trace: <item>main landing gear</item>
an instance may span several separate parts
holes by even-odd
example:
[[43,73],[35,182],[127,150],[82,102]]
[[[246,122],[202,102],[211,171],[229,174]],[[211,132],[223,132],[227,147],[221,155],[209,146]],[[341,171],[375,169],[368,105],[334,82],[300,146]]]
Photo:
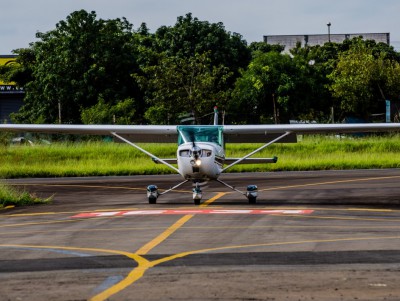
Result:
[[[186,180],[182,182],[161,193],[158,191],[158,187],[155,185],[151,185],[147,186],[147,195],[149,203],[150,204],[156,204],[157,200],[159,196],[168,192],[180,186],[189,181],[190,180]],[[202,191],[200,187],[200,183],[196,181],[194,189],[193,190],[193,200],[195,205],[200,205],[200,204],[202,197]]]
[[147,195],[149,203],[150,204],[156,204],[157,199],[160,194],[158,191],[158,187],[155,185],[149,185],[147,188]]
[[247,186],[246,197],[247,197],[250,204],[254,204],[256,203],[256,199],[258,195],[258,187],[255,185],[249,185]]
[[[217,180],[217,181],[231,189],[240,193],[246,196],[250,204],[255,204],[258,194],[258,187],[255,185],[248,185],[245,193],[239,190],[234,187],[229,185],[224,182]],[[147,188],[147,195],[149,204],[156,204],[157,199],[160,195],[165,193],[187,182],[185,181],[181,183],[162,193],[159,193],[157,185],[149,185]],[[198,182],[194,186],[193,190],[193,200],[195,205],[200,205],[202,197],[202,191]]]

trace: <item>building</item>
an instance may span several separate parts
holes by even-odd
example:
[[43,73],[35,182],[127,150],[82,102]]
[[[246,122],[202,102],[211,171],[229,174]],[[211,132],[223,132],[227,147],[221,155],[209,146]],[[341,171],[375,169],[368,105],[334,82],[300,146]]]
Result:
[[284,52],[288,52],[291,49],[296,47],[297,43],[300,43],[302,47],[309,46],[323,45],[328,42],[341,43],[346,40],[361,36],[365,40],[375,40],[377,43],[382,42],[390,45],[390,33],[355,33],[351,34],[321,34],[299,35],[267,35],[263,37],[264,42],[271,44],[277,44],[286,46]]
[[[0,123],[10,123],[10,114],[19,110],[23,103],[24,92],[23,88],[16,86],[15,83],[5,83],[0,81]],[[16,55],[0,55],[0,65],[6,65],[15,63]]]

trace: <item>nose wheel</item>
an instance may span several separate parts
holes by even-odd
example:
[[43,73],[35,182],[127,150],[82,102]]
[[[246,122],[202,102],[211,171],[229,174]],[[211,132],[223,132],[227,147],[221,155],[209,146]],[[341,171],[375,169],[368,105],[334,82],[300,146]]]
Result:
[[198,184],[199,183],[196,183],[196,186],[197,187],[193,188],[193,196],[194,204],[196,205],[200,205],[200,202],[202,198],[202,192]]

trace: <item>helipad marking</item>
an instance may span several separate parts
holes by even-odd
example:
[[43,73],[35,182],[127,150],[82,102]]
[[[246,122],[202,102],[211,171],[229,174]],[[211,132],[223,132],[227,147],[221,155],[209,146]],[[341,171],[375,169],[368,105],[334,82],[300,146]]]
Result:
[[314,210],[253,210],[220,210],[212,209],[196,209],[192,210],[144,210],[122,211],[100,212],[93,212],[81,213],[70,217],[73,218],[85,218],[104,217],[123,216],[146,215],[177,215],[198,214],[221,215],[246,214],[255,215],[283,215],[287,214],[294,215],[303,215],[312,214]]

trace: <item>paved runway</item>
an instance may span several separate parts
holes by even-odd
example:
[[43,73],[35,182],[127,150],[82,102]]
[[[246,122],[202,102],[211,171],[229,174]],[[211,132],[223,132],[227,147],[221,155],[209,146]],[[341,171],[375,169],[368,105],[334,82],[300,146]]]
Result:
[[249,205],[246,198],[216,183],[210,183],[203,193],[203,200],[200,206],[193,206],[190,184],[160,197],[156,205],[148,205],[145,188],[149,184],[155,184],[165,190],[181,180],[176,176],[149,176],[8,180],[11,184],[21,186],[43,197],[54,195],[54,202],[49,205],[0,210],[0,284],[0,300],[354,300],[398,300],[400,290],[398,286],[400,265],[400,184],[400,169],[370,170],[228,174],[220,178],[242,190],[249,184],[259,185],[259,196],[257,204]]

